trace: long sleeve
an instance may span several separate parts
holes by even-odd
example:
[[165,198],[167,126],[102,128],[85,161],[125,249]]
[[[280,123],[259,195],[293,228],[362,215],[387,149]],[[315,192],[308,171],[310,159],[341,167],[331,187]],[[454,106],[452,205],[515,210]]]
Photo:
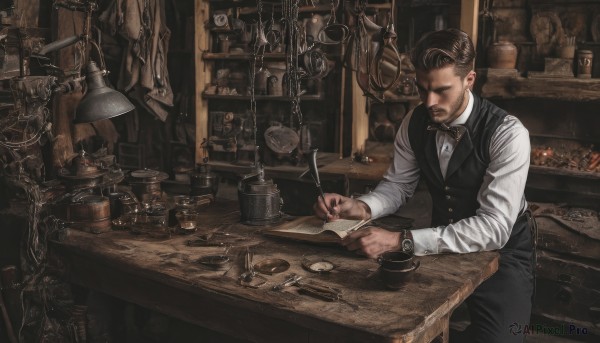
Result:
[[411,148],[408,135],[408,127],[412,113],[411,111],[404,119],[396,135],[394,146],[394,157],[392,163],[383,177],[383,179],[372,192],[359,198],[370,207],[372,218],[377,218],[393,213],[409,199],[414,194],[419,178],[420,171],[413,151]]
[[413,230],[413,234],[415,245],[415,254],[422,255],[451,252],[458,253],[492,250],[502,248],[508,240],[513,226],[519,214],[527,205],[523,195],[529,167],[530,151],[530,142],[528,132],[518,119],[508,115],[492,136],[490,144],[490,162],[477,196],[480,208],[476,210],[476,215],[446,226]]
[[[519,214],[526,206],[523,194],[529,166],[530,144],[528,132],[518,119],[508,115],[492,136],[490,144],[490,162],[477,196],[480,208],[476,211],[476,215],[446,226],[413,230],[415,254],[422,255],[451,252],[460,253],[499,249],[505,245],[510,235],[513,226]],[[404,120],[397,134],[394,146],[394,160],[383,179],[373,192],[359,198],[369,206],[373,219],[393,213],[413,195],[419,178],[419,168],[408,138],[408,124],[412,114],[408,114]]]

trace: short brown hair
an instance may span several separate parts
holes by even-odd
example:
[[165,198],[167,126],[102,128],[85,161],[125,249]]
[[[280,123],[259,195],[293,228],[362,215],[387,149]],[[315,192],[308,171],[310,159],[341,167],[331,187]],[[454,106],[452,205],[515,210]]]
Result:
[[472,41],[466,33],[460,30],[451,28],[432,32],[425,34],[417,43],[411,53],[411,61],[416,69],[427,71],[442,68],[454,64],[456,76],[457,75],[463,78],[473,69],[473,64],[476,54]]

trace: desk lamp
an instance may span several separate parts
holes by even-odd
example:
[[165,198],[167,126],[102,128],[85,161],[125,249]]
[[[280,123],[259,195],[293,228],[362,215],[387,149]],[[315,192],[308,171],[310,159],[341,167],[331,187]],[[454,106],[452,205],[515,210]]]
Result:
[[118,116],[133,110],[135,107],[123,94],[106,86],[103,76],[103,72],[98,67],[94,61],[88,61],[86,76],[87,89],[86,93],[76,108],[74,123],[87,123]]

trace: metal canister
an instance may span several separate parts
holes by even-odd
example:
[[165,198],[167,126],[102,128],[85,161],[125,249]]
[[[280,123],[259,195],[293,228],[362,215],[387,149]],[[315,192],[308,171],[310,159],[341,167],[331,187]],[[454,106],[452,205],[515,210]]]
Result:
[[190,195],[195,196],[212,194],[215,198],[218,190],[219,178],[215,173],[210,172],[210,169],[208,165],[204,164],[199,167],[199,171],[191,174],[190,176],[191,182],[191,190]]
[[[261,168],[257,173],[250,174],[243,177],[238,186],[238,196],[240,204],[241,220],[244,224],[255,225],[266,225],[278,221],[281,217],[281,213],[282,201],[279,190],[272,180],[264,180],[264,173]],[[252,182],[249,180],[257,178]]]
[[168,178],[168,174],[154,170],[145,169],[131,172],[127,181],[131,186],[133,192],[140,201],[149,201],[161,198],[162,194],[161,185],[161,181],[162,181]]
[[592,72],[593,52],[590,50],[578,50],[577,55],[577,78],[592,78]]

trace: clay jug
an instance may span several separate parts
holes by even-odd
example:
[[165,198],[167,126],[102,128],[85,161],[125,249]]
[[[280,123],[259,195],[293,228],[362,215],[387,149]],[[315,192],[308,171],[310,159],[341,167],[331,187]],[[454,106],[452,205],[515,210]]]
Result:
[[517,57],[517,47],[513,43],[506,41],[501,41],[494,43],[488,47],[488,63],[491,68],[500,69],[515,69],[516,65]]

